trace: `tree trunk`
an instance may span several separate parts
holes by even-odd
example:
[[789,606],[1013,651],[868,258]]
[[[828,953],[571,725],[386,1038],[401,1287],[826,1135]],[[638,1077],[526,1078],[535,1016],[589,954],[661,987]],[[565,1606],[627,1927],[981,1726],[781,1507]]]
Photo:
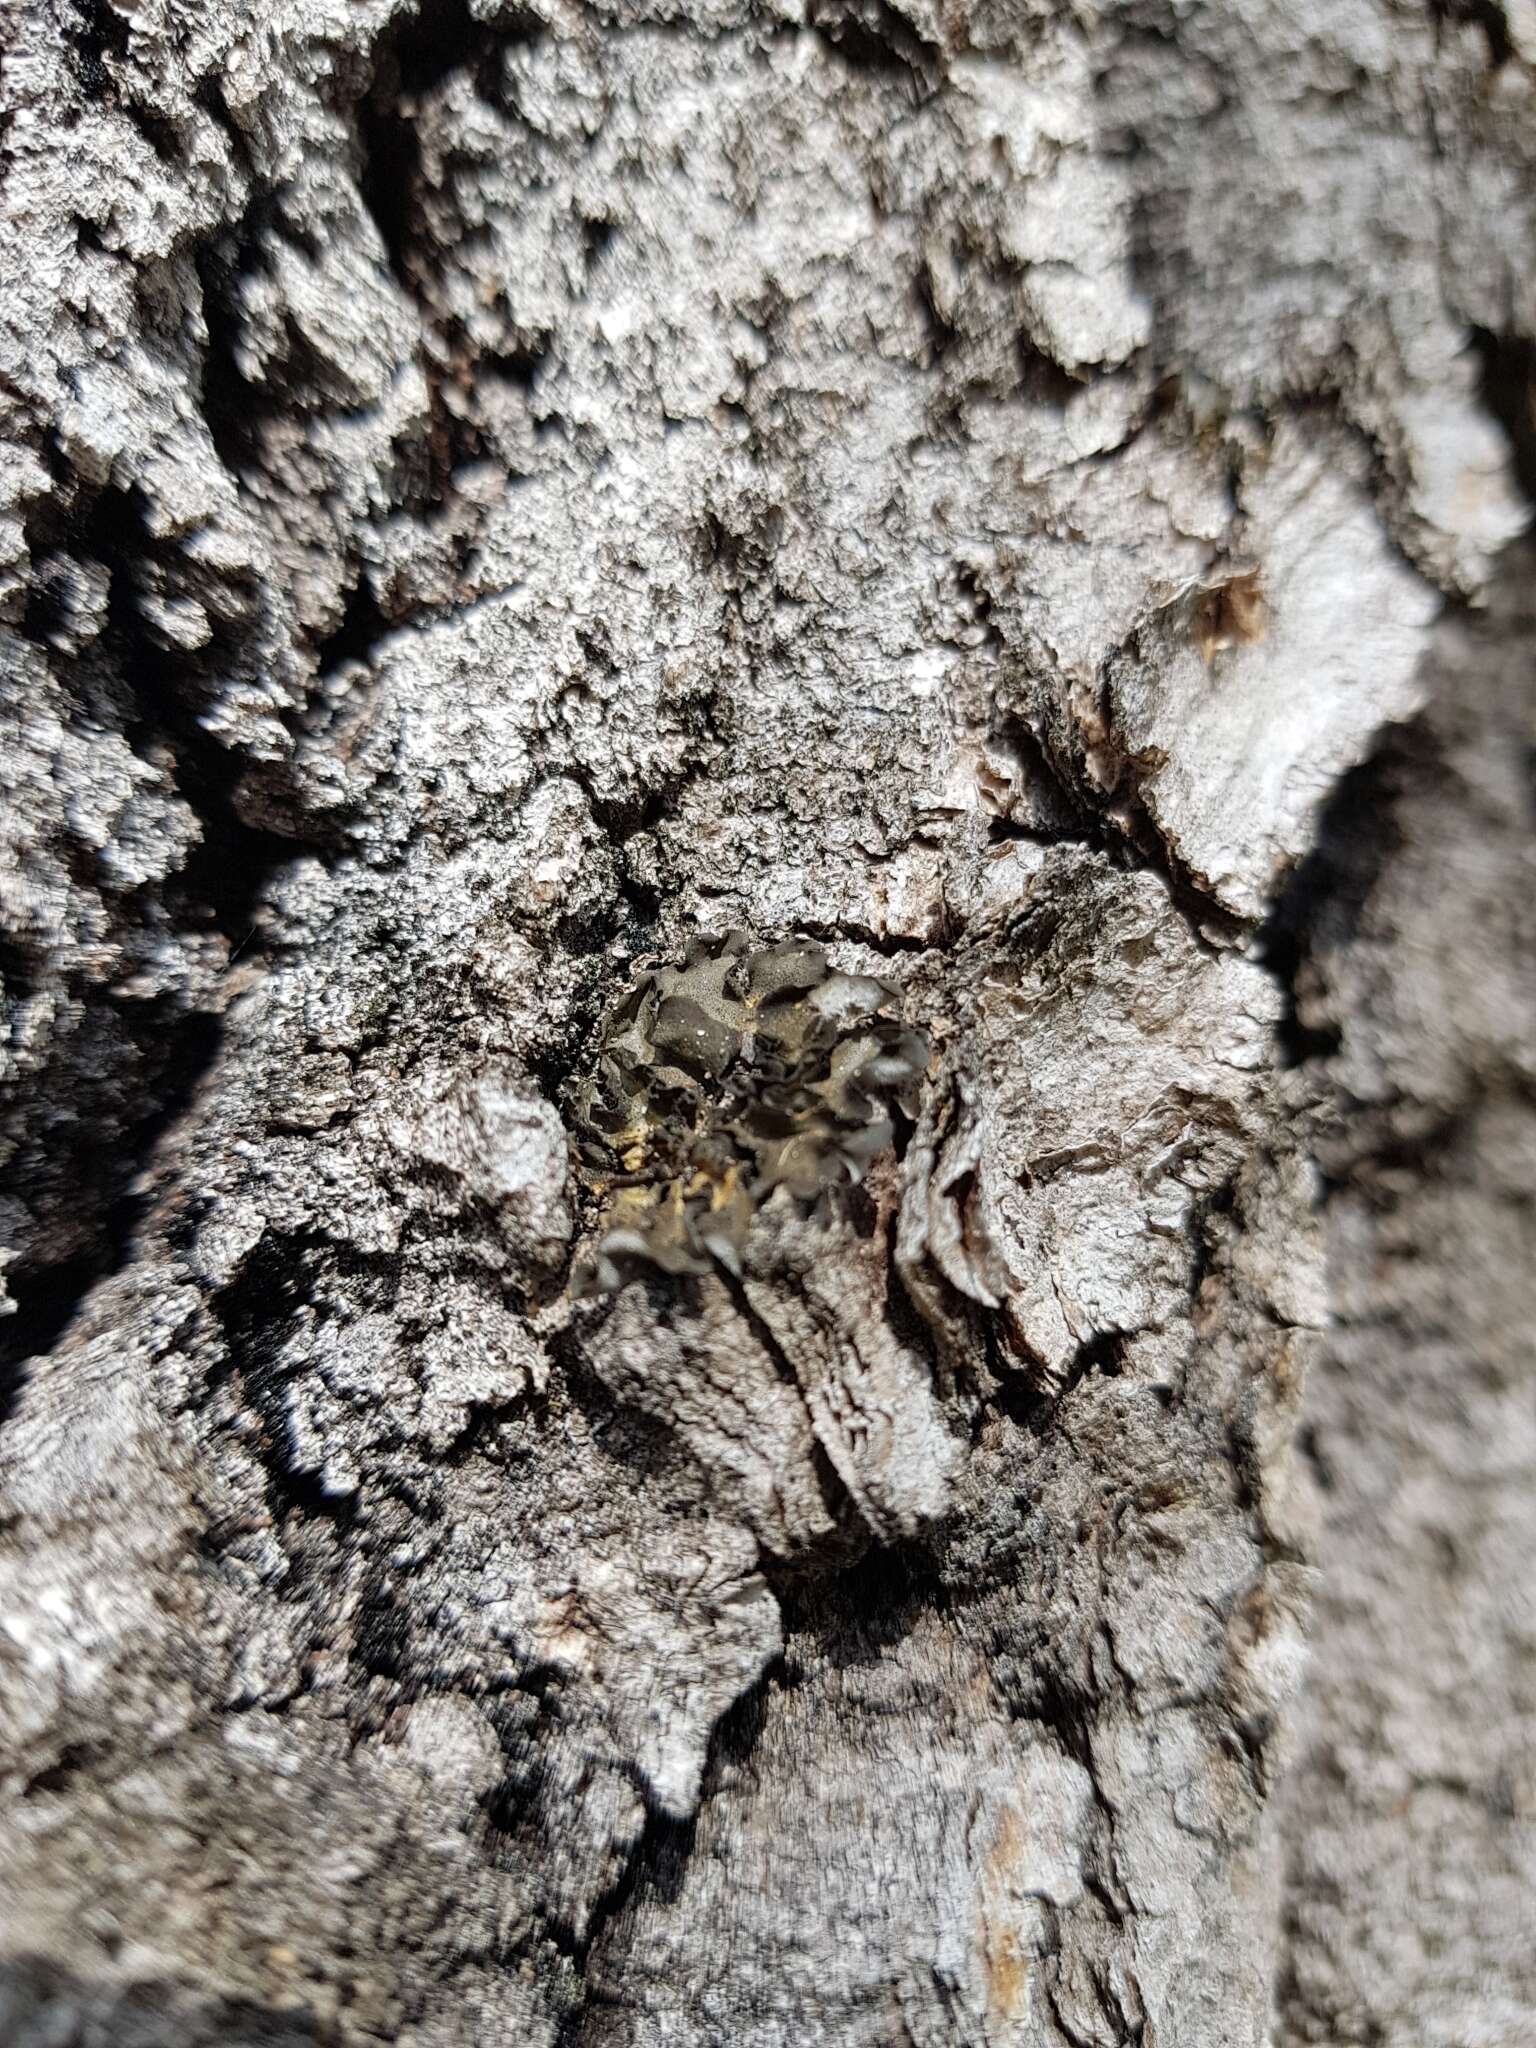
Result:
[[1536,1866],[1533,893],[1532,345],[1536,343],[1536,12],[1528,0],[1061,0],[651,4],[33,0],[8,27],[0,134],[4,847],[6,1419],[0,1433],[0,2039],[19,2046],[329,2043],[1059,2048],[1327,2043],[1510,2048],[1536,2034],[1528,1907]]

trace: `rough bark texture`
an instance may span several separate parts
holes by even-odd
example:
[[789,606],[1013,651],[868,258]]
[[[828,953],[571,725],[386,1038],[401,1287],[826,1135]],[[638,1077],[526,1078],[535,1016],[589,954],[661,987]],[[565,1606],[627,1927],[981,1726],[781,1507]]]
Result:
[[1528,1936],[1536,1887],[1536,1423],[1530,1331],[1536,1318],[1536,1238],[1531,1209],[1536,992],[1531,769],[1536,760],[1536,632],[1530,552],[1523,550],[1502,571],[1487,615],[1448,622],[1426,672],[1433,696],[1421,720],[1390,739],[1333,801],[1297,923],[1306,934],[1301,1009],[1347,1106],[1318,1137],[1331,1186],[1327,1211],[1336,1330],[1307,1394],[1303,1442],[1322,1494],[1318,1592],[1302,1754],[1286,1803],[1288,1968],[1281,1995],[1288,2040],[1512,2044],[1530,2036],[1536,2005]]
[[[0,594],[8,1414],[0,1434],[0,2037],[17,2044],[888,2045],[1520,2044],[1536,2031],[1533,1505],[1532,561],[1523,551],[1536,319],[1536,15],[1529,3],[786,0],[784,5],[37,0],[7,22],[0,121]],[[929,1066],[872,1162],[786,1111],[782,1173],[688,1155],[671,1079],[614,1154],[679,1215],[687,1256],[612,1260],[614,1175],[594,1164],[589,1112],[643,985],[673,990],[697,1034],[719,1028],[690,966],[739,929],[746,948],[815,942],[827,988],[871,990]]]

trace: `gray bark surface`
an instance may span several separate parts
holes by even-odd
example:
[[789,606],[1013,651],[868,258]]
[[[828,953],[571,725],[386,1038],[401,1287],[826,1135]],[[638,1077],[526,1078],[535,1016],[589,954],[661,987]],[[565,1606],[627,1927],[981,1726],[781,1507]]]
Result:
[[[1536,306],[1536,10],[1367,0],[622,5],[34,0],[7,20],[0,111],[0,945],[9,1027],[0,1122],[7,1402],[0,1457],[0,2040],[22,2044],[983,2048],[1518,2045],[1536,2033],[1531,1189],[1535,1180],[1529,499]],[[800,1004],[867,1001],[928,1058],[918,1095],[831,1122],[839,1065],[769,1143],[722,1109],[686,1172],[679,1046],[722,1032],[699,946],[822,948]],[[604,1138],[590,1105],[639,1059],[657,1082],[632,1127]],[[752,1115],[778,1114],[745,1005]]]

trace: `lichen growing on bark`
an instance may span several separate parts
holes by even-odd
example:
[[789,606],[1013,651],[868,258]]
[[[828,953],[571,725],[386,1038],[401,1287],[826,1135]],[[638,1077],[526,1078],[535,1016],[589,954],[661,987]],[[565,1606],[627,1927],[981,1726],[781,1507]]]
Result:
[[572,1097],[584,1180],[599,1209],[594,1248],[576,1264],[571,1287],[578,1294],[613,1290],[640,1260],[670,1274],[704,1274],[718,1264],[739,1275],[746,1236],[757,1207],[777,1188],[805,1206],[826,1202],[835,1190],[856,1186],[894,1137],[896,1116],[915,1117],[917,1088],[929,1062],[928,1040],[901,1020],[899,990],[888,980],[835,970],[821,945],[799,939],[756,945],[740,930],[690,941],[680,963],[643,970],[612,1006],[603,1024],[596,1063]]

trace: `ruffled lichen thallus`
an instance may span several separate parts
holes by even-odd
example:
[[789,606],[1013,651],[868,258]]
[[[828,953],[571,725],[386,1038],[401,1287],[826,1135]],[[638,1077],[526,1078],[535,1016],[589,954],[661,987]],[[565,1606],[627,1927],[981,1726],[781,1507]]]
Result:
[[680,963],[642,971],[605,1016],[594,1070],[573,1092],[581,1177],[600,1211],[592,1248],[572,1272],[573,1294],[615,1290],[643,1264],[674,1275],[707,1273],[717,1266],[739,1275],[753,1214],[779,1189],[805,1209],[837,1201],[833,1190],[855,1186],[894,1139],[896,1113],[915,1117],[917,1092],[930,1055],[927,1040],[900,1019],[900,991],[885,980],[833,969],[820,945],[798,940],[757,945],[737,931],[719,939],[695,938]]

